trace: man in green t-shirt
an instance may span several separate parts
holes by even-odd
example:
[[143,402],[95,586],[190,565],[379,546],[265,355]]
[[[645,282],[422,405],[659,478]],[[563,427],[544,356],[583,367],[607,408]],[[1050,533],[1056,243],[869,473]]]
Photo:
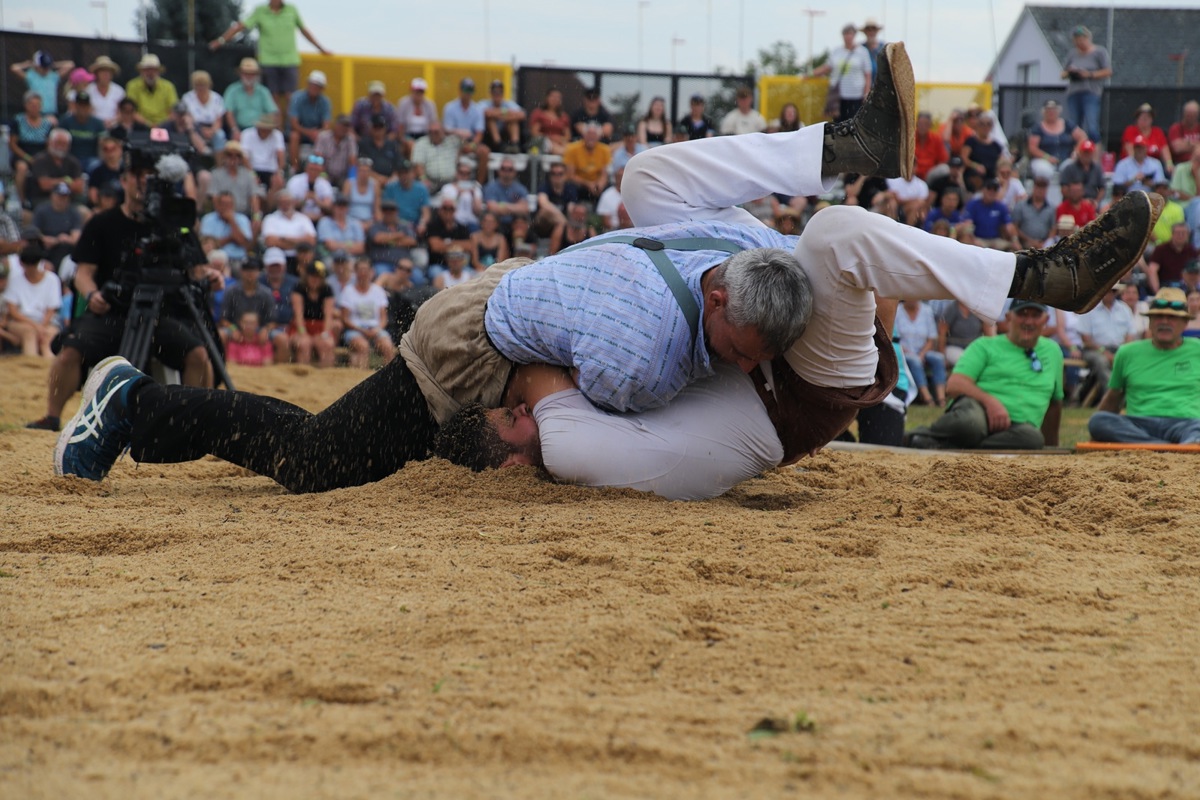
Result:
[[239,33],[246,30],[258,29],[258,61],[262,67],[262,80],[274,97],[277,108],[286,109],[289,95],[297,89],[300,57],[296,44],[295,32],[299,31],[321,54],[331,55],[304,25],[297,7],[279,0],[269,0],[266,4],[258,5],[243,21],[235,21],[226,32],[208,44],[211,50],[217,49]]
[[[1200,444],[1200,340],[1182,336],[1190,318],[1184,292],[1176,288],[1164,288],[1159,291],[1145,313],[1149,318],[1148,338],[1123,345],[1116,353],[1108,390],[1088,425],[1090,435],[1094,441],[1148,444]],[[1119,414],[1124,401],[1127,414]]]
[[909,446],[927,449],[1040,449],[1046,445],[1057,446],[1063,395],[1063,359],[1059,346],[1041,335],[1048,318],[1048,307],[1032,301],[1018,300],[1008,310],[1008,331],[1005,335],[978,338],[966,348],[947,383],[947,395],[953,399],[945,414],[931,425],[913,429],[906,438]]

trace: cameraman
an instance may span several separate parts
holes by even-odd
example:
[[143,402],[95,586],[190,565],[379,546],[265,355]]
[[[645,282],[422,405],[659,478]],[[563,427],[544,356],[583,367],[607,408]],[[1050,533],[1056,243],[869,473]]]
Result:
[[[76,296],[86,299],[86,309],[63,336],[60,350],[51,367],[46,416],[29,424],[29,428],[59,431],[61,413],[66,401],[81,386],[85,368],[89,369],[104,358],[118,353],[126,325],[126,308],[113,307],[113,297],[100,289],[111,283],[130,285],[137,282],[137,270],[126,270],[124,260],[138,241],[155,233],[158,228],[143,216],[147,178],[155,171],[153,166],[135,168],[132,153],[127,148],[120,182],[125,198],[121,205],[93,215],[84,226],[72,256],[78,265],[74,278]],[[195,330],[181,301],[168,294],[164,298],[150,354],[167,366],[180,370],[183,384],[200,387],[212,387],[213,369],[202,338]],[[212,282],[212,271],[206,268],[197,276],[194,264],[180,264],[190,277]]]

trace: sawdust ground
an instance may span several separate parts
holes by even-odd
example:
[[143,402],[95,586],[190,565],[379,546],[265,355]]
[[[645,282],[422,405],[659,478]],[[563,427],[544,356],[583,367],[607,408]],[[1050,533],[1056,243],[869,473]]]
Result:
[[[596,491],[550,485],[526,468],[474,475],[441,462],[416,463],[379,484],[311,496],[289,496],[273,483],[213,459],[182,465],[139,467],[124,458],[102,485],[51,477],[52,435],[11,427],[0,439],[0,797],[682,797],[1179,798],[1200,796],[1200,506],[1197,458],[1139,453],[1037,458],[925,457],[831,453],[748,482],[710,503],[675,504],[625,491]],[[364,375],[355,371],[237,369],[239,385],[319,409]],[[42,411],[45,364],[11,357],[1,361],[0,425],[14,426]]]

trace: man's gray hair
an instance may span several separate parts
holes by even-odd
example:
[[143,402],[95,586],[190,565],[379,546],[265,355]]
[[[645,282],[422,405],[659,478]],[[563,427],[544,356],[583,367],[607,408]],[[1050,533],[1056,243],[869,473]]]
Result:
[[813,300],[811,284],[796,258],[788,251],[776,248],[755,248],[735,254],[714,269],[714,286],[726,289],[728,300],[726,319],[735,327],[755,326],[766,347],[775,354],[782,354],[802,335],[812,314]]

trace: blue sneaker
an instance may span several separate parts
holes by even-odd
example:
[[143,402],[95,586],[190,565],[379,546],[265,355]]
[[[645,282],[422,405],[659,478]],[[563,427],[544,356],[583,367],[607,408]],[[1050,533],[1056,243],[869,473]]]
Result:
[[137,382],[146,376],[121,356],[105,358],[94,368],[83,389],[79,410],[66,426],[59,437],[55,452],[54,466],[56,475],[71,475],[99,482],[106,476],[118,457],[128,447],[133,425],[126,415],[128,391]]

